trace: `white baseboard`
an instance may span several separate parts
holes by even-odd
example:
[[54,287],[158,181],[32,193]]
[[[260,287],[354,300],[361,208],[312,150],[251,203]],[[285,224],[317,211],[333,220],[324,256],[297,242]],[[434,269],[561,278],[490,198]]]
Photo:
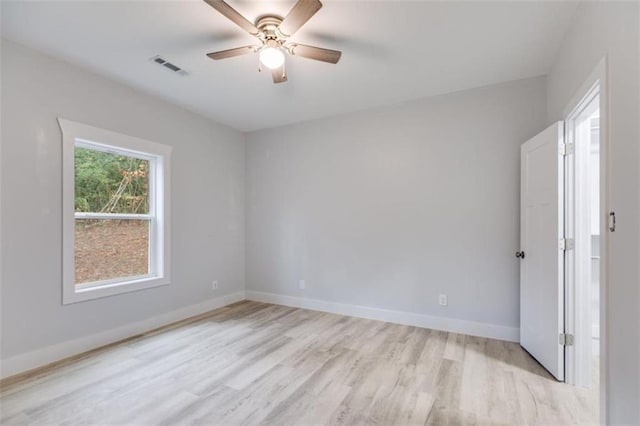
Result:
[[60,343],[8,358],[0,361],[0,378],[4,378],[17,374],[130,337],[237,302],[247,299],[257,301],[345,315],[445,331],[516,342],[519,341],[519,328],[406,312],[397,311],[305,298],[253,291],[241,291],[192,305],[114,329]]
[[320,300],[253,291],[247,291],[245,297],[249,300],[282,305],[313,310],[395,323],[476,336],[515,342],[519,342],[519,328],[471,321],[406,312],[367,307]]
[[4,378],[39,367],[78,354],[130,337],[191,317],[237,302],[245,300],[245,292],[241,291],[185,307],[117,328],[95,334],[49,346],[2,360],[0,366],[0,378]]

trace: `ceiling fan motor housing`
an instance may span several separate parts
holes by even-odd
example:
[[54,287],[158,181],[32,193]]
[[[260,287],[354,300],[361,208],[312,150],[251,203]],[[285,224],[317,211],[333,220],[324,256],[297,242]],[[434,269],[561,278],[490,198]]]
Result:
[[288,36],[284,34],[279,31],[279,27],[282,22],[282,18],[274,15],[267,15],[259,17],[256,21],[256,27],[262,32],[261,36],[265,41],[274,40],[281,44],[285,42]]

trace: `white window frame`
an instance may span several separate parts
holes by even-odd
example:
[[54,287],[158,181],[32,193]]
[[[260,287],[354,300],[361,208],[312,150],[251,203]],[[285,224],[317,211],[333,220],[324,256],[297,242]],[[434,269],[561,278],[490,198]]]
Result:
[[[170,284],[169,229],[170,198],[169,194],[171,147],[146,140],[106,130],[61,118],[58,118],[63,138],[62,163],[62,217],[62,261],[62,303],[69,304]],[[149,160],[149,214],[82,213],[75,211],[75,147],[86,148]],[[149,274],[111,279],[79,284],[75,284],[75,224],[77,219],[142,219],[149,220]]]

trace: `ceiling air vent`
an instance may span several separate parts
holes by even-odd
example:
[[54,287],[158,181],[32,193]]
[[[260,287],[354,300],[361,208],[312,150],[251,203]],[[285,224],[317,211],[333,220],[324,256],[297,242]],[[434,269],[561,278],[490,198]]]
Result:
[[183,76],[188,74],[188,72],[172,63],[168,61],[159,55],[157,55],[153,57],[152,56],[151,61],[152,61],[179,75],[183,75]]

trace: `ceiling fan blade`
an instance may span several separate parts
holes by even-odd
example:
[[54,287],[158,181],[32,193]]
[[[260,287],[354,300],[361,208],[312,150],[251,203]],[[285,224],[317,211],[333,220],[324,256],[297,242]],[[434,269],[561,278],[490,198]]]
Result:
[[322,3],[318,0],[299,0],[284,19],[279,27],[279,32],[288,37],[292,36],[299,29],[322,7]]
[[223,0],[203,0],[208,4],[230,20],[239,26],[252,35],[258,35],[260,31],[253,23],[248,20]]
[[272,75],[274,83],[279,83],[286,82],[287,78],[285,69],[284,64],[283,65],[279,67],[272,70]]
[[233,57],[239,56],[247,54],[254,53],[256,50],[255,46],[245,46],[221,51],[208,53],[207,56],[212,59],[217,60]]
[[298,56],[330,63],[335,64],[338,62],[341,56],[342,52],[334,50],[327,49],[295,43],[288,46],[292,55]]

